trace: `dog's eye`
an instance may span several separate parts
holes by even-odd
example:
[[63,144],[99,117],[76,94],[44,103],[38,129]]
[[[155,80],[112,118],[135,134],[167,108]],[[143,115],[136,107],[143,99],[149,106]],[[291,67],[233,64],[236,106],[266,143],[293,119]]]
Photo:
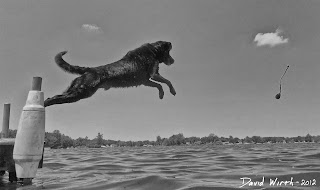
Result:
[[169,41],[167,44],[169,52],[172,48],[172,45]]

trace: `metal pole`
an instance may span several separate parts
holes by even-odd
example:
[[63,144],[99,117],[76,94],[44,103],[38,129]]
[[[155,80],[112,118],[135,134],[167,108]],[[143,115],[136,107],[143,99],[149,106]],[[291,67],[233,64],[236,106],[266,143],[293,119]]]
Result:
[[9,128],[10,112],[10,105],[9,103],[5,103],[4,105],[3,114],[3,118],[2,129],[1,138],[8,138],[9,136]]

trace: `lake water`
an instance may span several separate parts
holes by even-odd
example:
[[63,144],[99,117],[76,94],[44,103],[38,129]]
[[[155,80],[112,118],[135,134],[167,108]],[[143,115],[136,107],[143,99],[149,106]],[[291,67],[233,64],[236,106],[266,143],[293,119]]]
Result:
[[161,147],[112,148],[90,149],[67,149],[45,150],[43,169],[38,169],[37,176],[33,181],[32,185],[24,186],[18,183],[8,183],[8,174],[4,175],[0,182],[0,189],[66,189],[89,189],[93,190],[100,189],[157,190],[175,190],[244,189],[320,189],[320,144],[311,144],[303,143],[297,144],[225,145],[212,145]]

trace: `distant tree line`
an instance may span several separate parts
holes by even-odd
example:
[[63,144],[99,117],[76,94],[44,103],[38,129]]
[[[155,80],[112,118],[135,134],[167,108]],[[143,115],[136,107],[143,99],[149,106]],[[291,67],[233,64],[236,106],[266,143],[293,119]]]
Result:
[[[80,137],[76,139],[73,139],[67,135],[61,134],[59,130],[55,130],[52,132],[45,132],[45,147],[56,148],[80,147],[99,148],[102,146],[118,146],[122,147],[151,146],[167,146],[186,145],[209,144],[249,144],[272,143],[298,143],[305,142],[309,143],[313,142],[316,143],[320,143],[320,135],[316,136],[313,136],[309,134],[305,136],[289,137],[262,137],[258,136],[246,137],[242,139],[235,137],[230,136],[228,137],[219,137],[212,133],[205,137],[186,137],[181,133],[173,135],[168,138],[162,138],[159,136],[157,136],[155,141],[151,141],[147,140],[143,141],[123,141],[109,140],[103,139],[103,134],[99,133],[97,135],[94,139],[90,139],[86,136],[85,138]],[[9,130],[9,138],[15,138],[17,130]]]
[[[17,130],[13,130],[9,129],[8,134],[8,138],[15,138],[16,136]],[[1,134],[2,134],[0,131],[0,136],[1,138]]]

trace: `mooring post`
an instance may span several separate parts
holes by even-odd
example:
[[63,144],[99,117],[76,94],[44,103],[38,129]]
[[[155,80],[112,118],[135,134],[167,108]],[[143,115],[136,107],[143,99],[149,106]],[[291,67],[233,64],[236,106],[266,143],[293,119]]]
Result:
[[23,183],[31,183],[31,179],[35,177],[38,166],[42,156],[44,143],[45,131],[45,117],[44,98],[44,94],[41,90],[42,77],[34,77],[32,82],[32,86],[30,92],[29,90],[27,101],[26,99],[26,104],[23,108],[22,113],[20,119],[13,152],[13,158],[15,162],[15,165],[17,177],[23,180]]
[[3,118],[2,129],[1,138],[8,138],[9,136],[9,128],[10,112],[10,105],[11,104],[8,103],[4,104],[3,114]]

